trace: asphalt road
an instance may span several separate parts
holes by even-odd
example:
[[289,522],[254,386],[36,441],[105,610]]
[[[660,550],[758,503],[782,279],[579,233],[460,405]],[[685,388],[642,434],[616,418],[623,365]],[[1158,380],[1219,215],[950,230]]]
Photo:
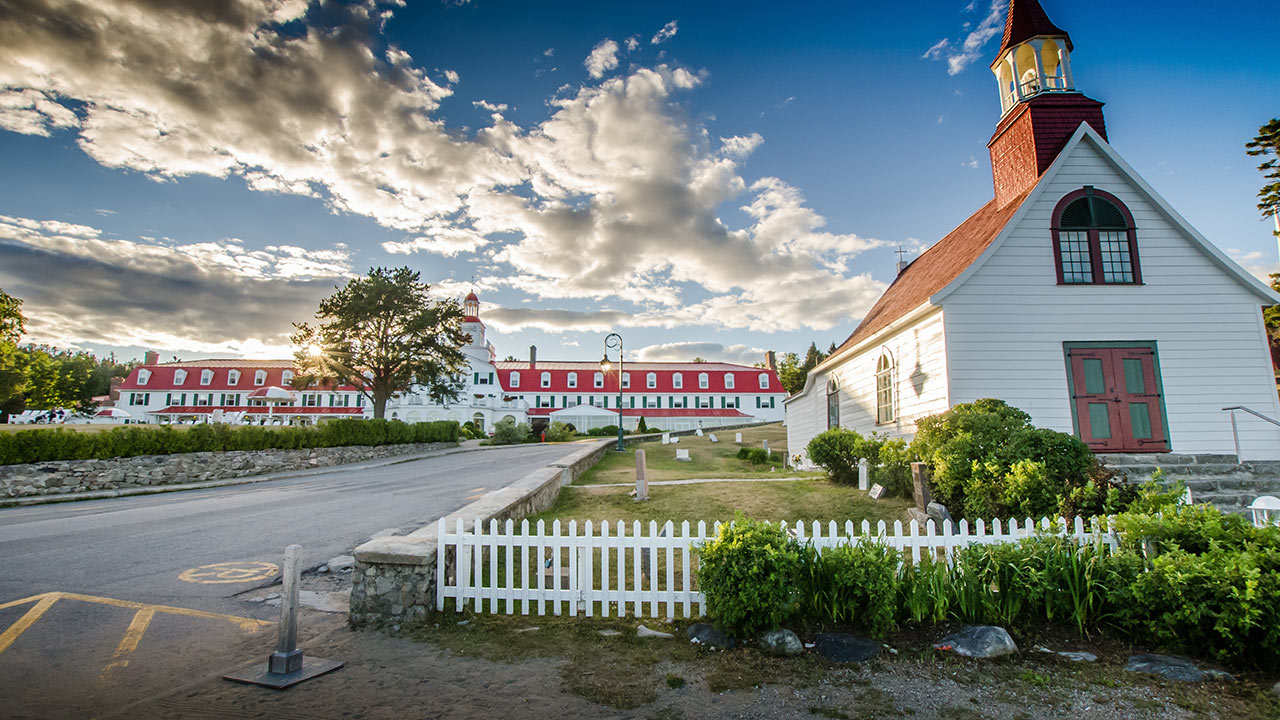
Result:
[[[279,608],[247,599],[268,593],[287,544],[301,544],[307,569],[349,552],[378,531],[410,532],[580,448],[561,445],[486,449],[384,464],[368,463],[317,470],[264,483],[134,497],[0,509],[0,718],[128,716],[131,705],[253,663],[263,664],[273,647]],[[341,628],[346,616],[305,610],[300,636]],[[348,577],[310,576],[318,589],[349,587]],[[200,568],[223,563],[238,567],[228,576]]]

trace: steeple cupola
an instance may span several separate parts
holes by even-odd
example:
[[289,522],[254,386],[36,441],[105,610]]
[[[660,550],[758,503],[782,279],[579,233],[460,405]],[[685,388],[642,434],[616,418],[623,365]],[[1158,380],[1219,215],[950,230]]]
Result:
[[464,322],[479,322],[479,304],[478,297],[474,292],[470,292],[464,299],[463,307],[465,317]]
[[1086,122],[1105,140],[1106,132],[1101,103],[1085,96],[1076,89],[1070,56],[1073,46],[1070,36],[1050,20],[1038,0],[1010,0],[1001,49],[990,67],[998,82],[1001,105],[1001,118],[989,143],[996,200],[1001,207],[1018,198],[1035,185],[1082,123]]

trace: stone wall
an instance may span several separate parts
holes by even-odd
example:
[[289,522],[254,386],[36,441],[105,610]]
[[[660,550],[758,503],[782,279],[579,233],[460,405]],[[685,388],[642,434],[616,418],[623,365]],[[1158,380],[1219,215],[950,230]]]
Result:
[[[353,573],[349,621],[352,626],[389,627],[423,619],[435,610],[436,592],[437,546],[440,521],[452,525],[461,519],[469,529],[477,519],[486,524],[491,519],[516,521],[550,507],[555,502],[561,487],[570,484],[615,446],[616,440],[604,440],[589,445],[544,468],[540,468],[504,488],[493,491],[445,518],[404,536],[390,536],[369,541],[353,550],[356,565]],[[445,557],[447,577],[452,571],[453,557]]]
[[451,442],[378,446],[359,446],[297,450],[276,450],[205,452],[106,459],[74,460],[0,466],[0,498],[63,494],[107,490],[141,488],[226,479],[337,465],[391,456],[412,454],[455,447]]

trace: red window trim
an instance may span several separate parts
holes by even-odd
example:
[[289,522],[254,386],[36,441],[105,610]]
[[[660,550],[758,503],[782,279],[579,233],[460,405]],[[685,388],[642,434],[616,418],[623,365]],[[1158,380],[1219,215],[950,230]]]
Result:
[[[1069,286],[1092,285],[1143,285],[1136,236],[1136,225],[1128,208],[1119,198],[1107,192],[1091,186],[1086,186],[1064,196],[1055,207],[1052,217],[1051,235],[1053,244],[1052,248],[1058,285]],[[1090,263],[1093,274],[1093,281],[1089,283],[1066,283],[1061,256],[1060,227],[1062,213],[1070,203],[1089,194],[1094,195],[1110,202],[1120,210],[1125,220],[1134,280],[1128,283],[1114,282],[1104,282],[1099,233],[1097,229],[1088,229],[1090,258]]]

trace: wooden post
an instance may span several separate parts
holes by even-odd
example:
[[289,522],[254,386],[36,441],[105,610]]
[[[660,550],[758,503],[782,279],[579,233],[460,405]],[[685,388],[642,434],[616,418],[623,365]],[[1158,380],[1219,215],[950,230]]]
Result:
[[642,449],[636,449],[636,501],[646,501],[649,499],[646,472],[645,451]]
[[914,490],[914,496],[917,508],[922,511],[927,511],[927,507],[931,500],[929,488],[929,467],[927,463],[921,462],[913,462],[911,466]]
[[297,617],[299,601],[299,584],[302,547],[295,544],[286,547],[282,577],[283,588],[281,598],[281,610],[276,651],[269,657],[269,671],[278,674],[292,673],[301,669],[304,654],[297,647]]

